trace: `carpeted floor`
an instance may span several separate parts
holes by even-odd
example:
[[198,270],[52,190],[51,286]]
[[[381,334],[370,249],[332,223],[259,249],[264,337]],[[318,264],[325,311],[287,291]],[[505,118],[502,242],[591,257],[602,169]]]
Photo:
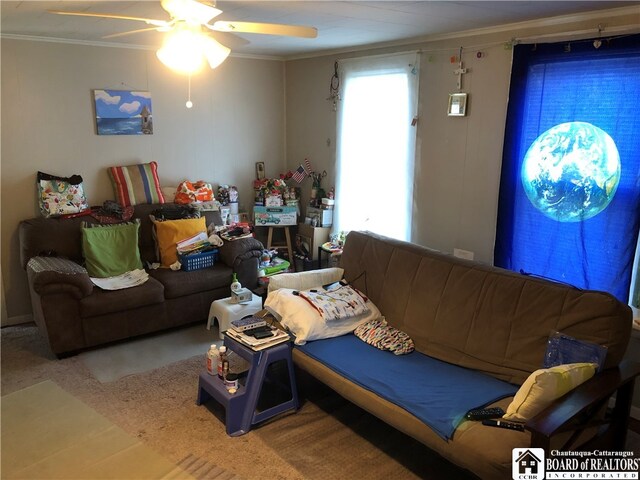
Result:
[[[404,435],[348,402],[314,379],[300,374],[297,379],[304,401],[300,410],[269,421],[243,436],[232,438],[225,434],[223,408],[213,402],[196,407],[197,379],[204,366],[204,352],[196,356],[149,371],[130,375],[105,384],[97,380],[78,356],[56,360],[33,325],[2,328],[0,332],[1,340],[2,396],[46,380],[51,380],[134,437],[199,480],[280,479],[408,479],[470,479],[475,477],[457,468],[412,439]],[[135,350],[137,342],[131,342],[129,347]]]
[[118,343],[100,348],[89,350],[81,353],[77,356],[89,370],[92,376],[103,383],[111,382],[127,376],[155,369],[168,364],[187,359],[207,351],[212,343],[221,345],[223,341],[219,339],[217,327],[214,326],[212,330],[207,330],[204,325],[196,325],[176,330],[172,330],[154,335],[141,338],[135,341],[135,348],[132,348],[133,342]]
[[264,424],[245,435],[233,438],[226,436],[224,428],[224,410],[212,401],[201,407],[195,405],[198,373],[205,367],[203,354],[150,371],[131,375],[106,383],[99,382],[78,356],[57,360],[50,352],[44,340],[39,337],[35,326],[4,327],[0,332],[1,338],[2,396],[46,380],[51,380],[118,426],[196,478],[224,480],[241,479],[387,479],[431,479],[450,478],[463,479],[472,477],[434,454],[414,440],[400,433],[343,399],[310,377],[297,378],[308,399],[297,413],[286,414]]

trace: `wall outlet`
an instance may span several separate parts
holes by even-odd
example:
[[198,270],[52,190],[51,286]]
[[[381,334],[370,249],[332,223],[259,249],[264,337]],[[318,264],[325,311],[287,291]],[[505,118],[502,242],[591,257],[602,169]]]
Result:
[[474,252],[461,249],[457,248],[454,248],[453,255],[456,257],[468,260],[473,260],[474,258]]

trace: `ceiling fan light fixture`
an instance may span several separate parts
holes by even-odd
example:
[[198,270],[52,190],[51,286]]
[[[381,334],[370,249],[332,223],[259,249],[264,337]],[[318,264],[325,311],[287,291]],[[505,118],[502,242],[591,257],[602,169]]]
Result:
[[221,44],[214,39],[208,36],[203,38],[202,51],[207,60],[211,69],[215,69],[217,67],[229,56],[230,52],[229,48]]
[[191,74],[196,73],[204,67],[204,59],[202,54],[203,42],[203,37],[200,33],[184,28],[179,28],[169,34],[165,40],[162,47],[156,52],[158,59],[165,65],[176,72],[184,74]]

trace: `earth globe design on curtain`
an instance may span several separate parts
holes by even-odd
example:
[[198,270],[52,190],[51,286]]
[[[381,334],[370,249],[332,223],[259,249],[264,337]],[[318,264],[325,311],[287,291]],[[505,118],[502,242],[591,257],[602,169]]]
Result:
[[527,197],[536,208],[549,218],[562,222],[578,222],[591,218],[603,211],[609,205],[615,194],[621,177],[621,167],[619,153],[614,141],[605,131],[589,123],[583,122],[569,122],[556,125],[543,133],[532,143],[525,155],[521,171],[521,179]]

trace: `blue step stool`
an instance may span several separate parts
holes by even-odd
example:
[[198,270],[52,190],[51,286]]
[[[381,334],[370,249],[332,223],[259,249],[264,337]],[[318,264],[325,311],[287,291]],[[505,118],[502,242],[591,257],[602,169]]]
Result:
[[[201,405],[212,397],[225,408],[226,422],[226,431],[229,436],[238,436],[247,433],[252,426],[292,409],[296,411],[299,407],[299,402],[291,353],[291,343],[287,342],[259,351],[255,351],[226,335],[223,344],[249,362],[250,366],[245,385],[239,385],[236,394],[230,394],[220,378],[204,372],[200,374],[197,401],[197,405]],[[291,398],[281,403],[259,412],[256,410],[261,391],[267,377],[269,365],[284,359],[287,365],[289,380],[287,387],[291,392]]]

